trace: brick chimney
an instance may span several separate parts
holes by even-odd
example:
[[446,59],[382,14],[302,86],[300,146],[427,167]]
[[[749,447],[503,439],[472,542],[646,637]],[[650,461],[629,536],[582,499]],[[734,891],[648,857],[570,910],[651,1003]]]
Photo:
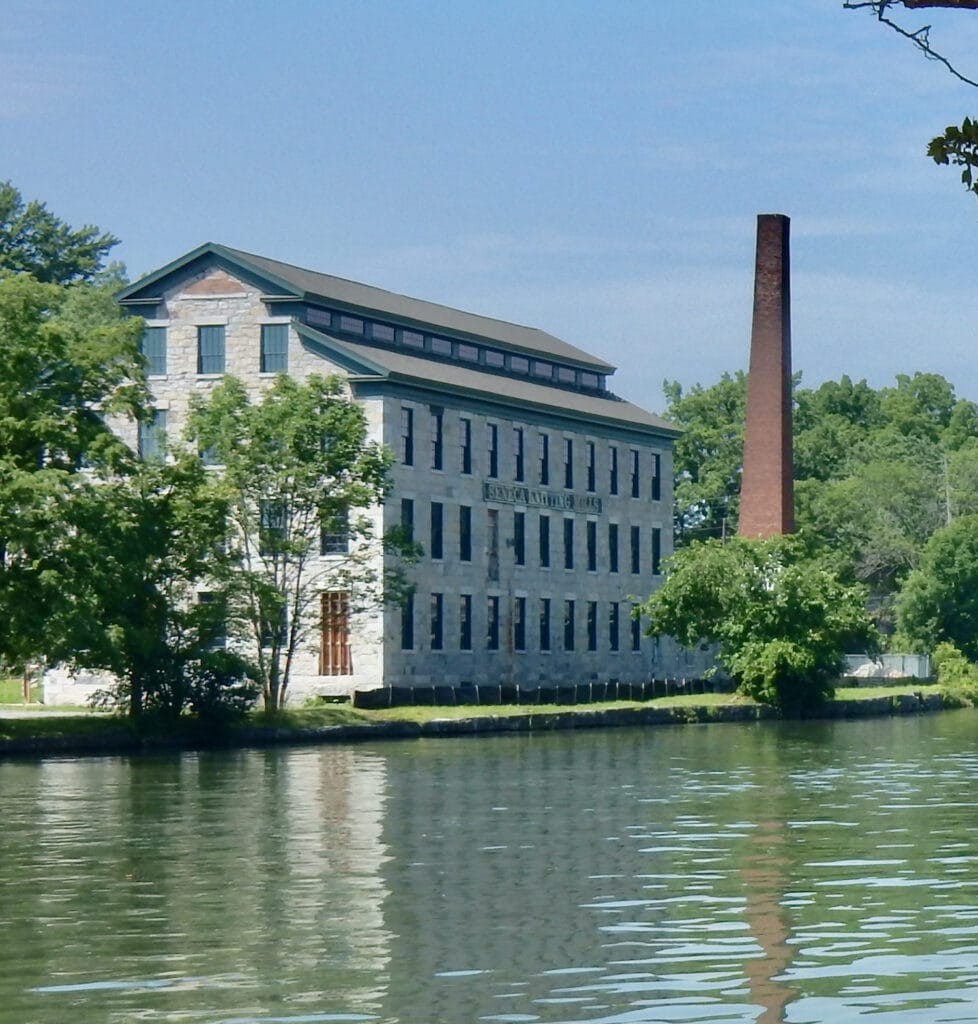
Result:
[[789,217],[779,214],[758,215],[753,317],[747,397],[739,530],[740,537],[759,538],[790,533],[794,529],[793,493],[790,328]]

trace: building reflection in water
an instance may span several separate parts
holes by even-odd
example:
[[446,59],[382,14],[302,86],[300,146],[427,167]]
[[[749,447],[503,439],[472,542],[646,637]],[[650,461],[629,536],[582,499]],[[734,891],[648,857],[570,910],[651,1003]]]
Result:
[[[8,790],[1,848],[10,883],[0,883],[9,948],[7,981],[0,980],[0,1022],[67,1019],[79,1001],[96,1000],[107,985],[120,1013],[213,1014],[244,1020],[279,1011],[284,1003],[309,1007],[308,1011],[374,1014],[385,999],[391,936],[384,923],[385,890],[381,869],[388,855],[382,841],[386,780],[386,759],[353,746],[134,758],[52,759],[17,767],[17,804]],[[38,991],[51,1016],[37,1017]]]

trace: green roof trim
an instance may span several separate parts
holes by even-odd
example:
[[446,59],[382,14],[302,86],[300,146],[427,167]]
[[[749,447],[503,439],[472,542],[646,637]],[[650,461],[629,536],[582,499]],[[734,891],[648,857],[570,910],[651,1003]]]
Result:
[[504,407],[517,406],[552,415],[558,415],[581,422],[600,422],[662,437],[676,438],[683,432],[660,417],[609,393],[593,395],[540,383],[530,379],[495,373],[452,362],[434,360],[405,351],[371,347],[367,356],[363,346],[343,340],[304,324],[295,323],[296,328],[303,337],[329,351],[337,363],[345,356],[350,365],[361,361],[367,370],[361,376],[434,392],[451,393]]
[[362,377],[385,378],[389,377],[389,372],[384,366],[358,351],[354,352],[351,347],[338,340],[299,321],[294,320],[292,325],[303,340],[320,354],[325,354],[345,370],[353,375]]

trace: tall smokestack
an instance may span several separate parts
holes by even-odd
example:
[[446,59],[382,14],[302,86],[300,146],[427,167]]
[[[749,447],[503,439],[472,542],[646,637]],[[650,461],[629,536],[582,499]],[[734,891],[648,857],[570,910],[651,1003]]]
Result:
[[753,317],[747,397],[739,533],[742,537],[761,538],[789,533],[794,529],[791,398],[789,224],[789,217],[779,214],[758,215]]

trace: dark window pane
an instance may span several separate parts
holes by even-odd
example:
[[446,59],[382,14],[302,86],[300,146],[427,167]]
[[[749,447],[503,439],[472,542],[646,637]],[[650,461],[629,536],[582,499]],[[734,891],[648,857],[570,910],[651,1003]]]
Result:
[[141,343],[141,351],[146,359],[146,372],[151,375],[163,375],[167,374],[166,327],[144,327]]
[[359,318],[346,315],[340,314],[338,320],[338,329],[346,333],[362,335],[364,331],[364,321]]
[[287,324],[265,324],[261,326],[260,351],[260,372],[285,372],[288,367],[288,335],[289,329]]
[[225,328],[222,324],[218,326],[198,326],[198,373],[204,374],[215,373],[223,373],[225,369]]

